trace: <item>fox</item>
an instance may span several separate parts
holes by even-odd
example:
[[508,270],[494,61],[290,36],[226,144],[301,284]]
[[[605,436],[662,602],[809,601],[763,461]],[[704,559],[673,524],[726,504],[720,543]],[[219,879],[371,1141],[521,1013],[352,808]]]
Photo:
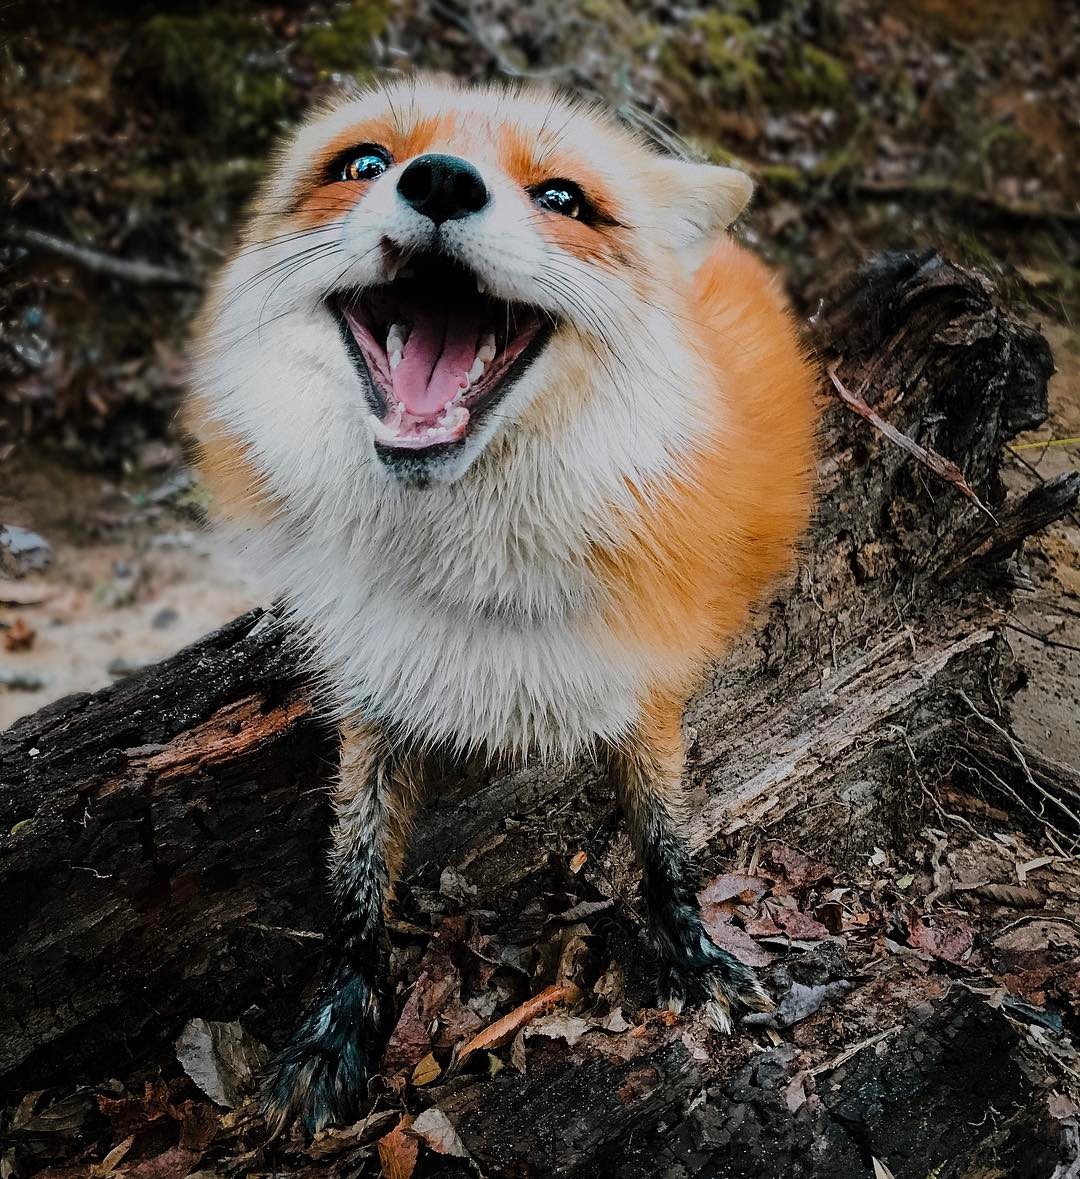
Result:
[[330,905],[326,950],[314,997],[263,1082],[263,1110],[273,1137],[299,1122],[308,1133],[357,1120],[394,1016],[388,978],[387,908],[404,861],[408,832],[437,766],[460,754],[502,765],[593,756],[608,775],[640,864],[644,909],[659,968],[658,1001],[676,1012],[698,1007],[715,1030],[729,1032],[740,1013],[772,1006],[754,972],[709,938],[697,901],[698,877],[689,847],[683,710],[713,664],[794,562],[812,508],[817,374],[780,283],[729,231],[753,194],[747,173],[664,150],[599,103],[543,87],[468,84],[418,74],[341,91],[312,111],[270,158],[236,245],[211,284],[193,330],[190,386],[181,415],[218,530],[286,609],[340,734],[340,762],[331,792]]

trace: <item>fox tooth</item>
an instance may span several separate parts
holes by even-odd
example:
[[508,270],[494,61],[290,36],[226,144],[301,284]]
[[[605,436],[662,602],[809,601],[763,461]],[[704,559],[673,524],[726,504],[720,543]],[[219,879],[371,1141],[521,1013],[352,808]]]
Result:
[[496,349],[494,333],[489,332],[482,338],[476,356],[484,364],[490,363],[494,358]]
[[477,278],[476,281],[476,287],[478,292],[482,294],[486,294],[488,289],[485,283],[481,279]]
[[474,383],[483,375],[484,369],[484,363],[478,354],[470,370],[467,375],[470,385]]
[[396,348],[389,353],[389,364],[391,369],[396,369],[402,360],[402,352],[400,348]]
[[395,351],[402,351],[409,334],[406,326],[398,323],[392,323],[388,330],[386,346],[388,352]]

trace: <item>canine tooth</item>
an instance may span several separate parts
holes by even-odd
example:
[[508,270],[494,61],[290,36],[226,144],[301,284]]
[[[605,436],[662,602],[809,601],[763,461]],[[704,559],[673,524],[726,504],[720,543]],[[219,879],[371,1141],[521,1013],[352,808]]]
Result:
[[487,286],[483,283],[484,282],[477,277],[476,283],[476,287],[478,292],[482,294],[487,293]]
[[402,362],[402,352],[399,347],[390,352],[389,357],[389,364],[391,369],[395,369]]
[[405,325],[398,323],[392,323],[388,330],[386,345],[388,352],[395,350],[402,351],[409,334],[408,329]]
[[476,355],[479,360],[487,365],[494,357],[496,352],[495,335],[489,331],[482,339]]
[[475,359],[472,366],[467,375],[470,384],[474,383],[483,375],[484,369],[484,362],[478,354]]

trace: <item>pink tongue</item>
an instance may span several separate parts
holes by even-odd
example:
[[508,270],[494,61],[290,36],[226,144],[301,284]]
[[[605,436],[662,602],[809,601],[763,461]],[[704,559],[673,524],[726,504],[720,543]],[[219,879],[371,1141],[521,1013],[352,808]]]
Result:
[[424,309],[415,313],[401,363],[390,372],[396,398],[403,403],[407,411],[417,416],[435,416],[458,394],[465,376],[473,364],[478,340],[478,327],[475,319],[460,314]]

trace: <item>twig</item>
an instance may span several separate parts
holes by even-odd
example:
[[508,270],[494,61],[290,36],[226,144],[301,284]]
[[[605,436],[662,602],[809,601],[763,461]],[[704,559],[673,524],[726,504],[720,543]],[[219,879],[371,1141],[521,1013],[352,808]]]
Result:
[[1080,653],[1080,645],[1073,644],[1034,632],[1015,623],[1005,622],[1006,628],[1017,632],[1039,641],[1049,646]]
[[902,1030],[903,1025],[896,1025],[881,1032],[875,1034],[848,1047],[831,1060],[807,1070],[808,1074],[812,1076],[817,1076],[825,1072],[832,1071],[841,1066],[861,1051],[878,1043]]
[[198,284],[190,277],[173,270],[145,262],[117,258],[94,249],[63,240],[37,230],[9,225],[3,233],[11,241],[50,252],[95,273],[103,274],[129,282],[144,285],[175,286],[198,289]]
[[[1007,742],[1020,765],[1028,782],[1043,798],[1051,803],[1071,819],[1080,830],[1080,817],[1060,799],[1044,787],[1036,780],[1018,743],[1007,730],[977,708],[964,690],[958,689],[957,694],[968,707],[972,714],[990,728]],[[1069,836],[1055,827],[1054,830],[1066,840]],[[1040,819],[1043,823],[1048,820]]]
[[928,469],[956,488],[979,508],[996,525],[997,519],[968,483],[959,467],[953,462],[929,448],[922,446],[878,414],[860,395],[847,389],[836,373],[840,362],[834,362],[827,370],[830,380],[844,402],[892,442],[913,456]]
[[[1031,463],[1020,455],[1012,445],[1006,445],[1005,449],[1014,460],[1043,485],[1047,482],[1046,477]],[[1080,527],[1080,518],[1075,511],[1069,511],[1067,515],[1077,527]]]

